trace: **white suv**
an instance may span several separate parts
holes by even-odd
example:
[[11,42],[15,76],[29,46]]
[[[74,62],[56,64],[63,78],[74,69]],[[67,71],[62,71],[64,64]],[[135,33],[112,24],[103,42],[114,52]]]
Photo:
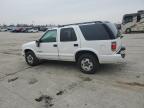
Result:
[[96,71],[99,67],[99,64],[110,63],[116,63],[123,62],[125,57],[125,47],[123,47],[121,41],[121,37],[115,25],[109,22],[104,22],[96,21],[94,22],[89,22],[72,24],[59,26],[57,28],[49,29],[41,38],[36,41],[31,42],[27,43],[22,46],[22,52],[25,57],[26,62],[30,65],[33,66],[37,65],[41,59],[51,60],[72,61],[77,63],[81,71],[88,74],[92,74],[96,72]]

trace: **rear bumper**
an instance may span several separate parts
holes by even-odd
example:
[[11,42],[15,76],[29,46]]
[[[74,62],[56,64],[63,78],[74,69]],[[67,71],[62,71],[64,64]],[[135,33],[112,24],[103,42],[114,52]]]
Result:
[[99,57],[99,61],[101,64],[110,63],[122,63],[126,62],[125,57],[126,54],[125,53],[126,48],[124,47],[122,47],[116,54],[110,55],[103,55]]
[[123,45],[121,48],[117,53],[118,54],[119,54],[123,57],[121,58],[125,58],[126,53],[125,55],[125,53],[126,49]]
[[126,61],[124,60],[126,59],[122,58],[121,54],[117,54],[113,55],[105,55],[101,56],[99,61],[101,64],[108,63],[122,63]]

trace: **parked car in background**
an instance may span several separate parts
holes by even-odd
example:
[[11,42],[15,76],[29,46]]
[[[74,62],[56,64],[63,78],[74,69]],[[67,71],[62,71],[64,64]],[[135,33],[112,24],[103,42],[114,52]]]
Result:
[[48,30],[48,28],[44,27],[39,27],[39,31],[40,31],[44,32]]
[[7,31],[12,31],[14,29],[10,27],[9,28],[8,26]]
[[0,32],[4,32],[9,31],[5,28],[0,28]]
[[35,33],[39,32],[37,28],[31,28],[33,29],[28,29],[27,32],[30,33]]
[[27,43],[22,46],[22,53],[25,57],[26,62],[30,65],[33,66],[38,65],[39,61],[42,59],[53,60],[72,61],[77,63],[80,70],[84,73],[91,74],[95,73],[98,69],[99,68],[99,64],[112,63],[119,63],[124,61],[125,55],[125,47],[122,46],[121,39],[122,38],[117,29],[115,25],[109,22],[94,21],[94,22],[77,23],[75,24],[64,25],[54,28],[48,30],[41,38],[36,41],[31,42]]
[[27,33],[29,29],[30,28],[22,28],[21,32],[23,33]]
[[18,27],[12,30],[11,31],[11,32],[20,33],[22,32],[23,28],[22,27]]

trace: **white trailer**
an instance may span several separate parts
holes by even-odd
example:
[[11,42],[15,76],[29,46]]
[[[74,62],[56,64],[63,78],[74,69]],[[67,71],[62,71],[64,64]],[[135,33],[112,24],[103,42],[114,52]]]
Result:
[[126,13],[123,17],[122,26],[121,24],[123,34],[124,33],[139,32],[144,32],[144,10],[140,10],[142,11],[138,11],[137,13],[127,14]]

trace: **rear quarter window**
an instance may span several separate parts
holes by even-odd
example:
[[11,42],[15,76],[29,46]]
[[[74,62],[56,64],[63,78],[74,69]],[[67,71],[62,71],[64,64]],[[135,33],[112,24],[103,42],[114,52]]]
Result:
[[83,25],[79,26],[81,31],[83,35],[86,40],[106,40],[110,39],[109,33],[107,31],[103,25],[104,24],[93,24],[89,25]]
[[117,25],[115,25],[111,23],[107,23],[106,25],[107,25],[113,34],[113,36],[116,38],[120,36],[118,35],[120,35],[118,30],[116,26]]

